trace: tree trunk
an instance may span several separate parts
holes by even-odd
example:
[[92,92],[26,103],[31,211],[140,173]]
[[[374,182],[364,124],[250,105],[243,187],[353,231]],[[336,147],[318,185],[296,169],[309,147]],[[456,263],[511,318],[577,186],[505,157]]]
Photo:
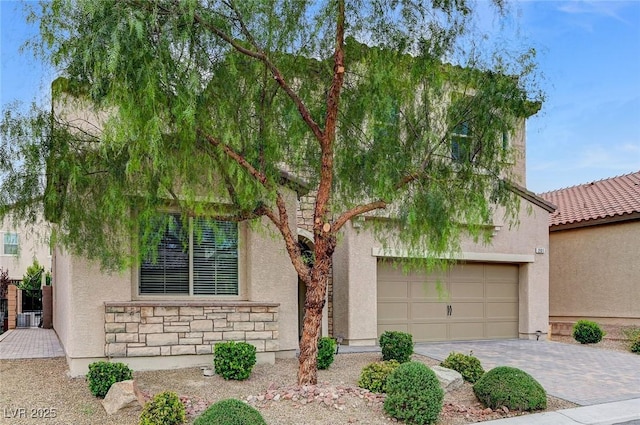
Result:
[[322,320],[322,314],[325,302],[329,273],[331,271],[332,261],[331,255],[335,244],[334,239],[332,236],[329,241],[325,240],[318,241],[320,245],[328,245],[324,255],[317,256],[313,267],[312,267],[310,280],[307,286],[305,301],[305,311],[302,336],[300,343],[300,354],[299,358],[298,385],[313,384],[317,384],[317,361],[318,343]]

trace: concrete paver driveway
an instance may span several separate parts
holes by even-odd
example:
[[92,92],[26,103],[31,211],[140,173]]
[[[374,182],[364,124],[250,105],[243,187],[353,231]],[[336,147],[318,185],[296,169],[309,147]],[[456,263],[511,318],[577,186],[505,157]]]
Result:
[[445,359],[451,351],[467,354],[471,351],[480,359],[485,370],[498,366],[510,366],[519,368],[527,372],[540,382],[549,394],[581,405],[590,405],[609,402],[640,398],[640,355],[613,351],[591,347],[553,342],[521,340],[495,340],[489,341],[449,342],[445,343],[418,343],[415,347],[416,353],[440,360]]

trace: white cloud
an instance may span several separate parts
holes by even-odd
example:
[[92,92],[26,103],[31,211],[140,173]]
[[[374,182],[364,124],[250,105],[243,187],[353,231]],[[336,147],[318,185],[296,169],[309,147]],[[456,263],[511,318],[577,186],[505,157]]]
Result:
[[577,15],[581,15],[583,14],[603,16],[612,18],[625,23],[629,22],[622,17],[620,12],[625,6],[624,2],[618,1],[588,0],[562,2],[556,9],[567,14]]

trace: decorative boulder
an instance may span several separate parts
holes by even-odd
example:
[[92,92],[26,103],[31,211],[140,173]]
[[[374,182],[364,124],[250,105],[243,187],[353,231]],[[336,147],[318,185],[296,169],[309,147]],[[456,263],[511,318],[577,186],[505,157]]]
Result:
[[439,381],[441,386],[445,392],[449,392],[461,387],[464,381],[462,375],[457,371],[439,366],[432,366],[431,368],[435,373]]
[[134,379],[123,381],[114,383],[109,389],[108,393],[102,401],[103,406],[107,414],[111,415],[123,409],[144,406],[146,399],[143,393],[139,389]]

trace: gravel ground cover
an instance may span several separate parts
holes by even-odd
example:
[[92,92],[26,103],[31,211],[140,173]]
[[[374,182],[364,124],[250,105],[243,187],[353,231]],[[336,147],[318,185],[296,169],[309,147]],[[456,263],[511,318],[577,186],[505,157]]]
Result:
[[[616,351],[625,352],[629,353],[629,347],[628,349],[629,342],[623,338],[619,331],[616,335],[610,335],[617,338],[610,338],[608,334],[607,337],[602,339],[599,343],[593,344],[587,344],[586,346],[590,348],[599,349],[606,349]],[[581,345],[571,336],[567,336],[553,335],[551,339],[552,341],[570,344]]]
[[[275,365],[257,365],[249,379],[241,382],[224,380],[218,376],[204,377],[199,367],[167,371],[136,372],[134,376],[142,390],[150,395],[166,390],[175,391],[185,400],[191,419],[208,405],[218,400],[231,397],[242,399],[249,402],[260,410],[269,425],[310,424],[388,424],[396,421],[384,415],[382,408],[383,396],[371,394],[355,386],[362,368],[367,364],[381,359],[379,353],[339,354],[329,370],[319,372],[319,386],[301,388],[295,387],[297,359],[278,360]],[[0,366],[0,424],[74,425],[93,424],[133,425],[137,423],[140,410],[134,409],[107,416],[99,400],[91,395],[84,378],[69,378],[64,358],[51,359],[3,360]],[[438,425],[459,425],[511,416],[519,413],[506,410],[493,411],[483,408],[476,400],[470,385],[465,383],[463,387],[445,396],[445,405]],[[549,396],[548,411],[571,407],[575,404]],[[438,364],[436,360],[416,355],[413,359],[429,365]]]

